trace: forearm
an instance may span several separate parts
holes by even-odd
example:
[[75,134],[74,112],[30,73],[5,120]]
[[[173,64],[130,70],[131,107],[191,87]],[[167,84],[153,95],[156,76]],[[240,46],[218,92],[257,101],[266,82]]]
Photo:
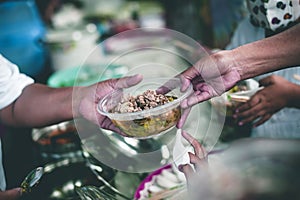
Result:
[[258,75],[277,70],[289,67],[300,65],[300,24],[299,24],[288,30],[269,38],[264,39],[259,41],[247,44],[232,50],[231,54],[238,65],[237,67],[242,79],[245,79],[257,76]]
[[72,88],[60,88],[58,89],[50,88],[44,85],[38,84],[31,84],[24,89],[20,97],[13,103],[7,107],[2,110],[0,114],[1,120],[3,122],[6,124],[16,126],[39,127],[63,121],[69,120],[73,118],[72,109]]

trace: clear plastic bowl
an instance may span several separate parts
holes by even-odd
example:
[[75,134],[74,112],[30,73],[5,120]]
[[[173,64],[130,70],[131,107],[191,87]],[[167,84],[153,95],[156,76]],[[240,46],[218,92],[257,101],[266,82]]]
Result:
[[[186,98],[191,94],[193,90],[191,84],[189,88],[182,92],[181,89],[181,82],[179,78],[147,78],[135,86],[121,90],[117,90],[107,95],[99,102],[98,107],[98,112],[101,114],[106,116],[112,120],[112,122],[126,134],[126,136],[135,138],[142,139],[148,138],[160,135],[167,132],[176,125],[181,116],[181,111],[180,102]],[[162,86],[163,84],[168,91],[168,92],[163,94],[167,96],[177,97],[172,101],[160,106],[155,107],[148,110],[126,113],[112,112],[112,109],[115,108],[124,96],[135,96],[143,94],[147,90],[156,90]],[[169,85],[170,87],[166,86]]]

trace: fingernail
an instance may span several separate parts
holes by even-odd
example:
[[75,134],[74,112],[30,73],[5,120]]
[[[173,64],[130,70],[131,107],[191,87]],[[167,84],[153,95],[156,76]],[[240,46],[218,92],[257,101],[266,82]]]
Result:
[[235,113],[239,113],[239,110],[237,109],[236,108]]
[[178,170],[182,172],[183,170],[183,165],[179,165],[178,168]]
[[238,125],[241,126],[243,125],[243,122],[239,122]]
[[237,116],[236,113],[235,115],[234,113],[233,118],[235,118],[236,120]]

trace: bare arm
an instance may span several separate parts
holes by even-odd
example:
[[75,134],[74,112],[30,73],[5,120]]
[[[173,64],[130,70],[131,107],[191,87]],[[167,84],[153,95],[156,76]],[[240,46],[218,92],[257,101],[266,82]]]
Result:
[[233,87],[237,82],[269,72],[294,66],[300,65],[300,24],[294,25],[294,27],[274,36],[241,46],[232,50],[224,50],[210,55],[201,59],[193,66],[181,73],[182,86],[182,90],[187,89],[190,84],[193,84],[194,92],[190,97],[184,100],[181,104],[182,108],[186,109],[177,125],[178,129],[182,127],[188,115],[190,109],[187,108],[216,96],[220,95]]
[[[79,117],[83,117],[105,129],[109,129],[122,134],[119,129],[115,127],[111,121],[105,116],[100,115],[96,110],[97,103],[107,94],[115,90],[130,87],[139,83],[142,79],[142,75],[137,75],[116,79],[111,79],[94,84],[90,86],[82,87],[56,88],[51,88],[45,85],[39,84],[33,84],[26,86],[16,101],[0,111],[0,120],[6,124],[16,126],[39,127]],[[73,92],[75,88],[77,92]]]
[[72,111],[72,88],[61,88],[59,89],[51,88],[41,84],[31,84],[24,88],[23,92],[18,99],[11,104],[5,108],[1,110],[0,115],[1,121],[8,125],[19,126],[37,127],[62,121],[69,120],[73,118]]
[[189,84],[193,84],[195,92],[190,98],[182,103],[182,107],[185,108],[219,95],[232,88],[239,81],[269,72],[298,65],[300,65],[300,24],[298,24],[288,30],[274,36],[241,46],[232,50],[223,50],[201,59],[193,66],[181,73],[181,78],[183,82],[183,90],[187,88]]
[[271,37],[241,46],[233,50],[232,49],[232,54],[238,66],[237,65],[242,80],[249,78],[254,77],[258,75],[294,66],[300,65],[300,24],[299,24],[281,33]]

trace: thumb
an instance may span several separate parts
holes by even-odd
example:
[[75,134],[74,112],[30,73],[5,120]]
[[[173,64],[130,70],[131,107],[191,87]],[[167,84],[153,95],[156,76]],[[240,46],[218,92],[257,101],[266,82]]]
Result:
[[183,75],[181,76],[180,77],[182,83],[181,90],[182,92],[187,90],[187,89],[191,83],[192,82],[188,79]]
[[21,188],[15,188],[13,189],[8,190],[4,191],[1,191],[0,194],[0,200],[15,200],[19,199],[22,195],[22,191]]
[[135,85],[142,81],[143,77],[142,75],[138,74],[136,75],[130,76],[117,79],[116,80],[114,88],[117,89],[127,88]]
[[269,76],[260,80],[259,81],[259,85],[262,86],[268,86],[272,84],[273,84],[273,80],[272,76]]

